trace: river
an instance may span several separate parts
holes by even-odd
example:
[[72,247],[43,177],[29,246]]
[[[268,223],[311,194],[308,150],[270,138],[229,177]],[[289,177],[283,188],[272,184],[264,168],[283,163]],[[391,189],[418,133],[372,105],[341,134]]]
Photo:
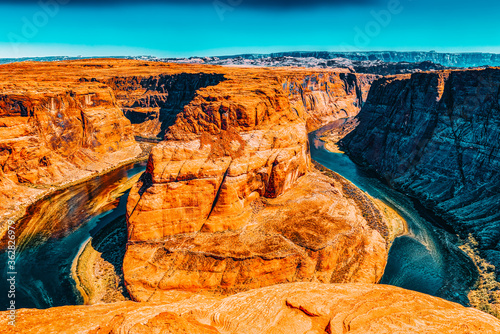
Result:
[[[91,237],[109,224],[118,222],[125,225],[126,203],[129,190],[146,168],[146,161],[124,166],[108,173],[77,185],[59,191],[37,202],[29,207],[25,216],[16,225],[17,252],[16,263],[16,308],[46,308],[59,306],[81,304],[81,297],[75,288],[75,283],[71,275],[71,266],[81,246]],[[8,303],[7,293],[7,255],[4,251],[0,256],[1,277],[0,282],[0,309],[6,311]]]
[[473,263],[456,245],[456,236],[439,227],[440,222],[434,214],[427,210],[416,201],[386,185],[374,175],[363,169],[350,160],[346,154],[338,153],[333,153],[325,149],[324,144],[316,135],[325,130],[321,129],[310,134],[311,154],[312,159],[329,169],[339,174],[373,197],[380,200],[394,209],[407,223],[408,233],[395,239],[391,247],[385,272],[380,283],[392,285],[420,292],[439,297],[465,305],[469,304],[467,295],[477,278],[477,271]]

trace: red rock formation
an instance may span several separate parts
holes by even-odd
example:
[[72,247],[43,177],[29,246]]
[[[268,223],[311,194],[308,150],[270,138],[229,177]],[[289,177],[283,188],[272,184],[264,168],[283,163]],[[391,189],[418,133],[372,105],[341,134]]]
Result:
[[[394,287],[358,284],[331,285],[307,283],[295,283],[269,287],[245,292],[221,299],[204,297],[195,295],[184,300],[172,293],[170,300],[163,303],[139,303],[127,302],[89,307],[79,306],[54,308],[47,310],[20,310],[17,314],[17,324],[15,330],[8,326],[3,327],[4,333],[91,333],[95,334],[128,333],[300,333],[345,333],[362,334],[389,333],[494,334],[500,332],[500,320],[480,311],[419,293]],[[6,318],[6,312],[0,312],[2,318]]]
[[[365,84],[372,78],[328,70],[320,71],[297,69],[242,69],[112,60],[91,60],[42,64],[13,64],[3,69],[15,72],[28,83],[30,91],[44,92],[44,101],[34,117],[51,134],[46,140],[61,158],[58,167],[86,163],[75,143],[80,143],[83,150],[100,154],[119,149],[122,141],[131,140],[131,131],[122,131],[128,124],[113,128],[123,116],[117,106],[122,106],[134,123],[136,133],[151,136],[165,133],[166,140],[153,149],[147,171],[131,192],[128,205],[129,246],[124,265],[125,278],[133,298],[139,300],[162,299],[165,291],[172,289],[225,294],[278,283],[301,281],[336,282],[377,282],[382,275],[387,253],[385,235],[364,218],[364,210],[355,200],[343,198],[341,184],[318,174],[307,174],[311,171],[306,122],[310,130],[338,117],[355,114],[363,98]],[[66,123],[57,127],[60,113]],[[141,112],[150,113],[151,118],[140,118]],[[41,144],[35,144],[36,152],[43,152]],[[4,107],[16,105],[9,99]],[[60,144],[66,137],[69,144]],[[63,170],[61,177],[69,173]]]
[[0,187],[1,216],[12,214],[21,204],[32,196],[42,193],[44,189],[86,177],[97,171],[101,171],[127,159],[131,159],[141,153],[139,146],[135,143],[130,124],[116,104],[113,93],[109,88],[92,84],[67,87],[60,83],[52,85],[47,83],[41,87],[34,87],[27,83],[22,87],[8,87],[10,81],[4,82],[0,92],[0,165],[2,176]]
[[306,118],[308,132],[313,131],[329,123],[337,120],[343,118],[353,117],[357,115],[364,101],[366,100],[371,84],[378,76],[366,75],[360,75],[349,73],[317,73],[310,75],[302,75],[299,73],[288,74],[283,76],[283,86],[285,91],[288,91],[292,107],[300,114],[304,114]]
[[[364,207],[343,193],[343,184],[318,173],[311,173],[298,180],[291,189],[276,199],[265,198],[255,201],[235,218],[243,227],[236,229],[234,225],[215,225],[216,220],[197,233],[177,233],[171,230],[161,229],[158,225],[165,224],[165,219],[149,218],[149,233],[168,231],[172,235],[145,242],[136,242],[136,223],[131,227],[132,237],[124,262],[125,281],[132,297],[139,301],[160,301],[169,290],[204,292],[212,294],[229,294],[250,289],[286,282],[309,281],[329,283],[354,282],[376,282],[382,277],[387,255],[386,242],[382,236],[383,231],[371,228],[363,216]],[[370,222],[378,220],[374,216]]]
[[[355,78],[328,72],[324,74],[326,82],[312,89],[326,90],[316,95],[329,98],[319,102],[323,115],[313,115],[314,106],[296,98],[297,91],[286,88],[286,80],[293,82],[315,80],[323,75],[302,70],[286,71],[252,70],[232,70],[219,85],[199,89],[194,99],[184,108],[166,134],[166,141],[158,145],[151,154],[147,171],[130,193],[128,205],[129,245],[124,262],[125,281],[133,300],[160,300],[164,292],[173,289],[226,294],[279,283],[299,281],[344,282],[354,281],[377,282],[382,275],[387,253],[385,241],[379,232],[371,228],[360,210],[344,199],[332,180],[313,175],[301,178],[309,172],[310,166],[306,121],[311,120],[311,127],[347,115],[339,110],[342,106],[353,115],[361,102],[362,93]],[[308,88],[307,94],[317,94]],[[331,195],[323,197],[322,191]],[[287,226],[286,231],[277,226]],[[339,97],[333,97],[339,89]],[[349,255],[344,258],[337,253]]]

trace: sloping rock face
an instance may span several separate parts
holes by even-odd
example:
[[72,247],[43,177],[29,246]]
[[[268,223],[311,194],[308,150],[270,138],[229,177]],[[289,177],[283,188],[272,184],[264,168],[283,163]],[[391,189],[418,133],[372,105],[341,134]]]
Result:
[[453,229],[465,237],[470,233],[478,240],[483,253],[490,262],[500,268],[500,93],[500,69],[488,69],[417,74],[411,76],[381,79],[373,84],[368,100],[358,117],[360,124],[342,143],[352,158],[374,170],[398,188],[416,197],[446,220]]
[[299,74],[285,75],[282,83],[284,90],[288,92],[292,108],[296,110],[300,114],[306,114],[306,123],[308,132],[314,131],[327,124],[342,118],[349,118],[357,115],[366,99],[372,82],[377,78],[377,76],[367,75],[358,75],[350,73],[319,73],[317,74],[304,76]]
[[1,84],[0,93],[0,216],[6,216],[13,213],[20,204],[39,194],[47,188],[89,176],[93,173],[111,167],[124,160],[132,158],[140,154],[141,150],[133,138],[131,125],[118,107],[111,89],[93,84],[67,88],[60,84],[38,87],[21,83],[24,87],[14,86],[8,81]]
[[[157,241],[137,242],[136,222],[131,222],[131,235],[124,263],[125,280],[129,291],[135,301],[163,301],[170,290],[199,292],[224,295],[280,283],[307,281],[330,283],[355,282],[378,282],[384,271],[387,255],[386,240],[383,239],[385,223],[380,217],[364,215],[365,207],[356,202],[354,198],[348,199],[342,184],[315,172],[300,178],[293,187],[278,198],[262,198],[254,202],[235,219],[244,224],[239,228],[215,225],[209,221],[198,233],[173,233]],[[145,220],[153,233],[165,232],[166,228],[161,229],[157,225],[168,223],[165,219],[152,218]],[[368,224],[379,220],[379,228]],[[186,186],[185,192],[192,191]]]
[[[389,286],[358,284],[331,285],[308,283],[293,283],[253,290],[221,299],[195,296],[182,300],[172,294],[170,301],[161,304],[124,302],[90,307],[64,307],[45,310],[19,310],[17,316],[17,330],[25,334],[46,333],[91,333],[95,334],[126,333],[295,333],[327,333],[332,334],[349,333],[358,334],[393,333],[492,334],[500,332],[500,321],[488,314],[434,297]],[[9,325],[3,329],[8,333],[13,332]],[[2,312],[2,318],[6,318],[6,312]]]

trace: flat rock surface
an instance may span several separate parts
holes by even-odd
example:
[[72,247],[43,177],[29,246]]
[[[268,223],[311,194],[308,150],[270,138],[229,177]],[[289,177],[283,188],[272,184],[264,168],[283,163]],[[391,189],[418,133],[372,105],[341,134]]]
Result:
[[[469,308],[434,297],[390,286],[363,284],[340,284],[292,283],[253,290],[224,298],[214,298],[172,294],[170,300],[163,303],[141,303],[127,302],[89,307],[82,306],[54,308],[47,310],[33,310],[25,309],[18,311],[16,331],[7,326],[2,327],[5,333],[100,333],[246,333],[328,333],[332,334],[351,333],[363,334],[388,333],[494,334],[500,332],[500,320],[475,309]],[[5,311],[1,313],[2,318],[6,317]]]

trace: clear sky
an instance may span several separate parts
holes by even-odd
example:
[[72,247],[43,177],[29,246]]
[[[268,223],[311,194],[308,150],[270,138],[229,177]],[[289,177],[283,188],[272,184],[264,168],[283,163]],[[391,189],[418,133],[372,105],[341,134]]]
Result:
[[48,56],[53,55],[83,56],[100,55],[150,55],[166,57],[197,56],[303,50],[349,51],[388,50],[431,50],[451,52],[471,51],[500,52],[500,30],[499,26],[500,0],[477,0],[473,1],[455,0],[324,0],[276,0],[185,0],[145,0],[141,1],[125,0],[86,1],[82,0],[35,0],[0,1],[0,57]]

